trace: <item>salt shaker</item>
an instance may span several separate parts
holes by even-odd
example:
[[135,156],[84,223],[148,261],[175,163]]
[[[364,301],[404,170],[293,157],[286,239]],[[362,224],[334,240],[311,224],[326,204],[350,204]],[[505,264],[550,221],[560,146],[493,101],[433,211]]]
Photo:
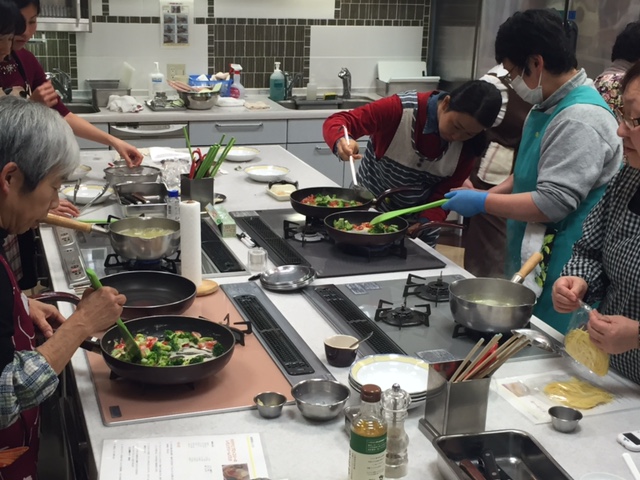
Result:
[[411,400],[410,395],[397,384],[393,384],[391,388],[386,390],[382,395],[382,405],[388,427],[387,434],[387,448],[386,459],[385,478],[400,478],[406,476],[408,472],[408,447],[409,439],[404,427],[404,422]]

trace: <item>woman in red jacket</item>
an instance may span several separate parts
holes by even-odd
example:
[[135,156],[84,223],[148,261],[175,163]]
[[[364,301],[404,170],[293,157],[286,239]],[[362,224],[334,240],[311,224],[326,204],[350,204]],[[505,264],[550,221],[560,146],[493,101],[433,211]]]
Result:
[[[324,139],[342,161],[348,161],[351,154],[354,159],[362,159],[357,175],[359,184],[378,196],[387,189],[403,186],[419,186],[420,190],[395,195],[380,207],[386,211],[394,210],[442,199],[449,190],[461,186],[470,173],[476,159],[482,155],[487,146],[484,131],[495,123],[502,102],[501,95],[493,84],[476,80],[465,83],[450,93],[437,91],[418,93],[413,91],[391,96],[353,110],[334,114],[325,121],[323,128]],[[441,208],[424,211],[419,216],[408,219],[411,223],[410,232],[421,224],[445,221],[447,214]],[[420,235],[421,239],[432,246],[436,243],[440,229],[428,229]],[[366,135],[370,137],[364,155],[360,155],[357,139]],[[343,125],[347,128],[350,138],[348,143],[344,137]]]

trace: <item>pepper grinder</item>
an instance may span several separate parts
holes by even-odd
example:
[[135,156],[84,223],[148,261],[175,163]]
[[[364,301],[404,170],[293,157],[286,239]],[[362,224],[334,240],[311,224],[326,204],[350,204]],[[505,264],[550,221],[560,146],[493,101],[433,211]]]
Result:
[[404,423],[411,400],[410,395],[397,384],[393,384],[391,388],[386,390],[382,395],[382,405],[388,427],[387,436],[387,450],[386,459],[385,478],[401,478],[407,475],[408,471],[408,447],[409,439],[404,427]]

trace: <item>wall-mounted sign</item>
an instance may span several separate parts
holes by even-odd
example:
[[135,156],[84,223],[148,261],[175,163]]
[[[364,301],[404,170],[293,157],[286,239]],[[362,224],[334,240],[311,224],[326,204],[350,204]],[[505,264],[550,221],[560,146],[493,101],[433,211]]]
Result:
[[191,18],[193,11],[193,3],[188,1],[180,2],[162,2],[160,5],[161,12],[160,13],[162,42],[162,46],[188,46],[190,42],[190,32]]

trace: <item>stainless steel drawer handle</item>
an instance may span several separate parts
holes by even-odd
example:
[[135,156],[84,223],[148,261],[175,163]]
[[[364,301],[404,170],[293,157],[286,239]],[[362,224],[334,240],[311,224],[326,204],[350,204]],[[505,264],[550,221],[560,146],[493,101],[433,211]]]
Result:
[[178,124],[180,125],[153,126],[157,128],[151,128],[141,125],[140,128],[125,127],[121,127],[113,125],[110,128],[116,131],[127,134],[130,134],[138,136],[149,136],[153,135],[156,136],[166,134],[180,134],[183,130],[186,125]]
[[316,151],[324,153],[332,153],[330,147],[326,146],[315,146],[315,151]]
[[263,121],[258,123],[216,123],[215,126],[217,128],[233,128],[252,129],[256,129],[260,128],[264,126]]

